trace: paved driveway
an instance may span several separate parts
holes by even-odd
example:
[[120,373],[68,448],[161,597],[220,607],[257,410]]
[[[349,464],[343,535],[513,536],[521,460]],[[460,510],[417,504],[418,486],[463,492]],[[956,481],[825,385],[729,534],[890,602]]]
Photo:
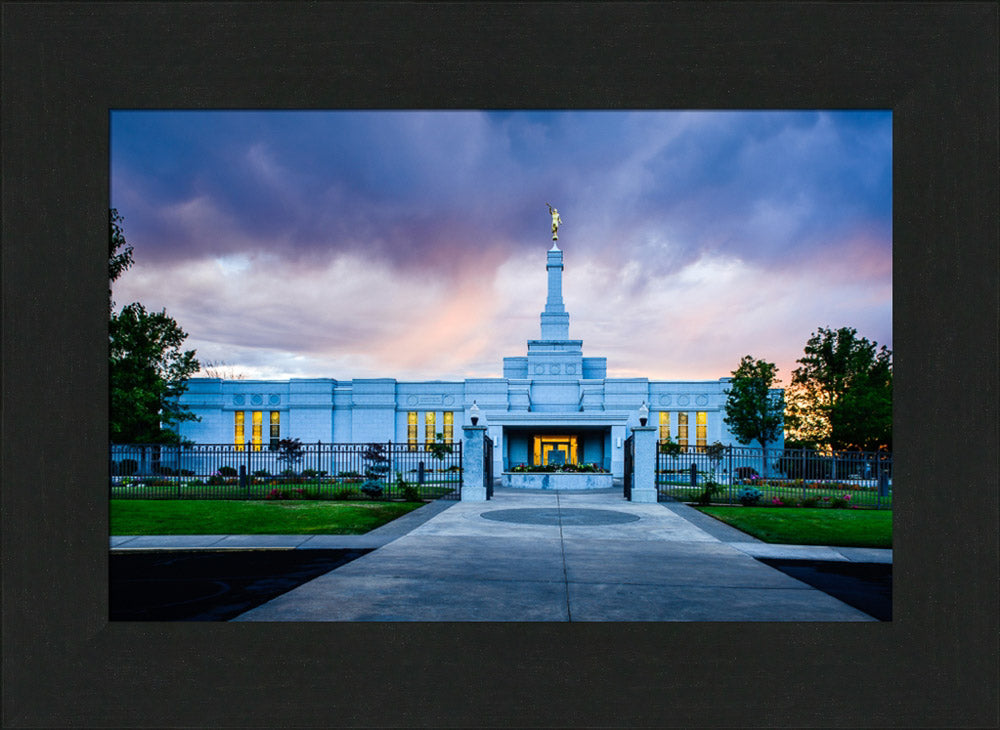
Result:
[[872,621],[869,615],[753,559],[747,551],[725,541],[725,532],[685,517],[684,511],[658,504],[633,504],[622,499],[620,491],[552,492],[497,489],[494,499],[485,503],[457,502],[413,530],[368,554],[233,619],[237,621]]

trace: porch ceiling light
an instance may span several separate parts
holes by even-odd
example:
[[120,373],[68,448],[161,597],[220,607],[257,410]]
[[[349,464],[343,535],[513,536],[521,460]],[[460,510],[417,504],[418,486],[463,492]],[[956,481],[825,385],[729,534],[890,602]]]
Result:
[[649,409],[644,400],[639,409],[639,418],[641,427],[645,427],[647,422],[649,413]]
[[471,422],[473,426],[477,425],[480,415],[480,410],[477,405],[475,399],[470,410],[470,416]]

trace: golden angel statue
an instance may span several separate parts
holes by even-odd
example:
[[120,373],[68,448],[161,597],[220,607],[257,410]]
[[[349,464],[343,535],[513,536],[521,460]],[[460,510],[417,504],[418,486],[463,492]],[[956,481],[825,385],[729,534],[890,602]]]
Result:
[[547,206],[552,219],[552,241],[559,239],[557,234],[559,226],[562,222],[557,209],[552,207],[548,202]]

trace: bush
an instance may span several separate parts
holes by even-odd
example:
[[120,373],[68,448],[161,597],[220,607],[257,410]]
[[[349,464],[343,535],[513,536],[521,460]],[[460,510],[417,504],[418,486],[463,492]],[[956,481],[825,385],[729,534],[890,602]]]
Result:
[[265,469],[258,469],[253,472],[251,476],[260,477],[270,477],[271,475],[269,471]]
[[138,470],[138,461],[130,458],[126,458],[117,463],[117,475],[130,476],[135,475]]
[[383,493],[383,487],[377,481],[368,481],[361,487],[361,491],[372,500],[380,498]]
[[830,500],[830,507],[834,509],[842,509],[848,507],[850,503],[851,496],[849,494],[845,494],[840,497],[836,497]]
[[306,479],[313,479],[319,476],[319,472],[314,469],[305,469],[301,471],[300,476]]
[[219,476],[228,477],[234,477],[238,475],[237,469],[231,466],[220,466],[217,471]]
[[698,503],[704,506],[709,505],[716,494],[723,491],[723,487],[713,480],[709,479],[704,482],[703,489],[695,498]]
[[674,442],[668,439],[659,443],[660,452],[669,456],[678,456],[681,452],[681,447],[678,442]]
[[819,505],[820,499],[818,496],[811,496],[801,499],[801,507],[814,508]]
[[404,480],[401,472],[397,472],[397,477],[396,486],[405,501],[412,502],[421,501],[420,498],[418,489]]
[[358,499],[361,495],[356,489],[344,489],[332,494],[332,499],[338,501],[342,501]]
[[756,505],[762,497],[761,491],[754,487],[747,486],[740,489],[737,494],[737,498],[742,505],[747,507]]

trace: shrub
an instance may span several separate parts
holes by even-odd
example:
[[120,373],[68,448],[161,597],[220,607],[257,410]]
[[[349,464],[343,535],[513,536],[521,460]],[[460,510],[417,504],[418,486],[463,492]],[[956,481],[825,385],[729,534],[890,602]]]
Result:
[[337,474],[341,477],[356,478],[360,478],[361,474],[356,471],[342,471]]
[[270,477],[271,475],[269,471],[265,469],[258,469],[253,472],[251,476],[260,477]]
[[315,478],[319,476],[319,472],[314,469],[305,469],[301,471],[300,476],[306,479],[311,479]]
[[843,496],[833,498],[830,502],[830,507],[836,509],[842,509],[847,507],[850,503],[851,495],[847,494],[841,495]]
[[368,481],[361,487],[361,491],[372,500],[378,499],[383,493],[383,488],[380,483],[373,481]]
[[176,486],[176,482],[169,479],[154,477],[145,479],[145,485],[151,487]]
[[357,499],[361,496],[357,490],[353,489],[344,489],[337,492],[333,493],[331,498],[334,500],[341,501]]
[[117,471],[119,475],[128,476],[134,475],[138,470],[138,461],[130,458],[126,458],[117,463]]
[[669,439],[660,442],[660,452],[669,456],[678,456],[681,452],[681,447],[678,442],[674,442]]
[[220,466],[217,471],[219,476],[228,477],[234,477],[238,475],[237,469],[231,466]]
[[801,504],[802,507],[814,508],[818,506],[820,499],[818,496],[810,496],[802,499]]
[[712,479],[709,479],[704,482],[703,491],[696,495],[696,501],[702,505],[709,505],[714,495],[723,491],[723,487]]
[[322,499],[317,491],[300,488],[290,489],[274,488],[265,495],[265,499],[270,500],[313,500]]
[[581,464],[561,464],[533,465],[519,464],[511,468],[509,472],[520,473],[530,472],[535,473],[606,473],[606,471],[595,463],[585,463]]
[[757,504],[762,496],[761,490],[751,486],[747,486],[740,489],[737,494],[737,498],[743,506],[753,506]]

